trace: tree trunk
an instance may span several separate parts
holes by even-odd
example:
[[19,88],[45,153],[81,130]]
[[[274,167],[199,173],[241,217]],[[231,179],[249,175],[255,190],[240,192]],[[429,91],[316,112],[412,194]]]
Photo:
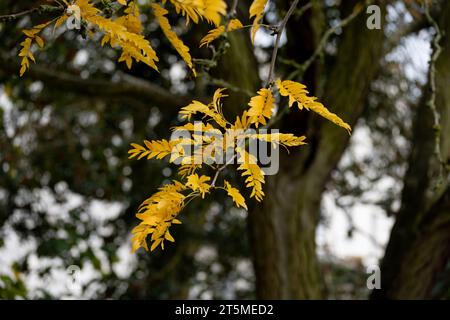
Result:
[[[263,203],[253,208],[249,216],[250,237],[253,248],[256,278],[257,296],[263,299],[317,299],[323,297],[323,288],[318,261],[316,256],[315,231],[319,220],[321,195],[331,171],[336,165],[350,140],[344,130],[326,122],[315,115],[306,114],[294,109],[281,126],[283,131],[307,133],[308,146],[288,155],[280,155],[280,169],[277,175],[268,177],[265,190],[266,196]],[[384,36],[382,30],[367,30],[366,25],[366,16],[362,14],[345,29],[321,99],[326,106],[353,126],[361,114],[370,85],[376,74],[383,52],[382,47]],[[343,5],[352,9],[356,1],[346,1]],[[303,43],[300,38],[296,43]],[[311,88],[313,93],[318,88]]]
[[440,134],[441,140],[440,147],[443,160],[447,162],[450,158],[450,56],[450,2],[443,0],[439,22],[440,29],[446,34],[441,43],[443,50],[439,58],[436,62],[436,108],[440,116],[440,131],[435,131],[433,113],[428,104],[430,93],[426,94],[417,111],[416,115],[412,148],[409,160],[409,167],[404,180],[404,188],[402,194],[402,204],[396,219],[381,267],[381,290],[375,290],[372,294],[372,299],[423,299],[436,297],[434,290],[441,275],[450,259],[450,190],[448,178],[448,171],[444,173],[442,185],[438,185],[440,164],[435,153],[435,134]]

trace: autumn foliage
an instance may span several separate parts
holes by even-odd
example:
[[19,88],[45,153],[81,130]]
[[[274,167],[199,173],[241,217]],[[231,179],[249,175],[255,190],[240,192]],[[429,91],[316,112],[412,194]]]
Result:
[[[185,106],[180,106],[179,116],[187,123],[173,128],[174,133],[189,132],[189,137],[147,141],[142,144],[133,143],[128,158],[168,160],[178,166],[179,179],[163,186],[141,204],[136,215],[140,222],[133,230],[132,249],[136,250],[141,247],[148,251],[147,236],[151,242],[150,251],[160,246],[164,249],[164,241],[175,241],[168,229],[174,224],[181,224],[179,214],[188,203],[196,198],[203,198],[214,191],[224,191],[238,207],[247,209],[247,201],[253,197],[257,202],[264,200],[265,173],[258,163],[258,158],[246,149],[248,141],[255,140],[269,144],[274,148],[298,147],[306,144],[306,136],[296,136],[290,133],[259,133],[256,129],[267,129],[273,126],[273,118],[283,111],[282,98],[287,96],[289,109],[295,102],[299,108],[314,112],[350,132],[350,126],[310,95],[303,84],[289,80],[279,80],[275,83],[269,79],[267,86],[260,89],[250,100],[246,109],[233,121],[224,117],[221,100],[227,96],[223,88],[217,89],[211,102],[207,104],[196,100]],[[144,36],[140,10],[137,1],[117,0],[115,14],[108,18],[91,0],[77,0],[70,2],[64,0],[65,6],[58,17],[23,31],[26,37],[21,44],[19,55],[22,59],[20,73],[21,77],[30,67],[30,61],[37,62],[33,53],[35,43],[40,48],[45,47],[45,41],[41,34],[46,27],[60,28],[70,18],[79,19],[89,38],[96,39],[95,34],[101,33],[101,46],[107,45],[122,51],[118,61],[123,62],[130,68],[137,62],[143,63],[157,71],[158,57],[149,40]],[[200,40],[199,47],[207,46],[228,32],[249,28],[252,42],[259,27],[263,27],[262,20],[268,0],[255,0],[250,6],[249,17],[254,22],[248,27],[234,17],[234,12],[227,13],[227,6],[224,0],[164,0],[149,3],[151,10],[163,33],[195,77],[197,73],[190,51],[173,29],[168,18],[168,13],[173,12],[184,17],[187,23],[197,24],[204,21],[214,27]],[[226,167],[234,164],[249,191],[247,199],[240,190],[220,175]],[[224,162],[218,162],[219,155],[225,155],[231,152],[232,156]],[[276,108],[277,100],[282,103]]]

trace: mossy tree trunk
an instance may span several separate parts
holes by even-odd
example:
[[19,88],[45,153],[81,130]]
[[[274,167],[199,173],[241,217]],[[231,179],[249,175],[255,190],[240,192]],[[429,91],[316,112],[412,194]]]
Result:
[[[265,201],[253,208],[249,216],[250,237],[253,248],[256,277],[257,297],[264,299],[317,299],[323,297],[323,287],[319,264],[316,255],[315,235],[320,213],[321,196],[330,173],[336,165],[348,144],[349,136],[345,131],[329,123],[315,115],[296,110],[283,119],[281,126],[282,131],[306,134],[308,138],[308,146],[280,157],[280,169],[277,175],[267,177]],[[376,75],[383,52],[383,30],[367,30],[366,25],[366,16],[362,14],[344,29],[344,33],[338,48],[338,52],[331,67],[320,99],[329,109],[338,114],[351,125],[355,125],[363,110],[365,100],[371,83]],[[317,39],[311,39],[311,31],[304,39],[302,31],[321,23],[314,20],[322,15],[315,15],[314,11],[297,21],[289,22],[290,28],[287,34],[298,37],[288,42],[296,44],[298,51],[288,47],[286,54],[300,63],[306,58],[301,54],[306,49],[315,47]],[[326,75],[316,71],[317,65],[307,72],[303,80],[309,87],[311,92],[322,92],[318,87],[322,80],[316,77]],[[345,1],[342,8],[344,16],[353,10],[356,1]],[[379,4],[384,8],[384,2]]]
[[[446,267],[450,260],[450,189],[447,172],[440,174],[440,165],[435,153],[435,131],[433,112],[428,103],[430,96],[430,88],[426,94],[416,113],[412,148],[409,160],[409,167],[404,180],[404,187],[402,195],[402,204],[396,219],[381,267],[381,290],[373,291],[372,298],[377,299],[387,298],[394,299],[417,299],[438,298],[442,297],[439,287],[439,282],[443,280]],[[442,1],[442,7],[440,11],[439,25],[444,34],[441,44],[443,50],[435,65],[436,69],[436,99],[435,106],[440,116],[440,146],[443,161],[448,164],[450,156],[450,1]]]

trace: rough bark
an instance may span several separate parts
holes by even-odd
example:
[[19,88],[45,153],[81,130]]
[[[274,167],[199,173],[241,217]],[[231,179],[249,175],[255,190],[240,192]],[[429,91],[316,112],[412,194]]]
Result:
[[[404,179],[404,188],[402,194],[402,204],[396,219],[381,267],[381,289],[373,292],[372,298],[377,299],[389,298],[394,299],[425,299],[434,297],[434,289],[440,276],[450,259],[450,191],[447,172],[443,183],[438,189],[436,183],[440,165],[434,152],[436,132],[434,126],[432,109],[427,105],[430,93],[427,93],[419,107],[416,114],[414,131],[408,169]],[[449,1],[442,1],[443,7],[439,19],[439,24],[445,35],[441,44],[443,51],[436,63],[436,107],[440,115],[441,154],[445,162],[450,158],[450,93],[448,89],[450,85],[450,21],[450,5]]]
[[[345,131],[326,122],[315,115],[305,114],[296,110],[301,116],[289,115],[282,125],[283,130],[306,133],[309,141],[308,146],[288,156],[280,156],[280,169],[277,175],[268,177],[265,191],[266,197],[263,203],[253,208],[249,216],[249,225],[251,241],[253,247],[257,292],[258,297],[264,299],[315,299],[323,297],[323,287],[316,255],[315,232],[319,220],[321,195],[331,171],[336,165],[347,145],[349,138]],[[332,110],[354,126],[364,107],[364,101],[372,81],[376,74],[382,54],[383,32],[378,30],[367,30],[365,16],[361,15],[346,28],[324,89],[324,94],[320,99]],[[344,5],[353,8],[354,2],[346,1]],[[321,83],[313,78],[307,83]],[[302,43],[303,39],[296,39],[296,43]],[[312,87],[313,92],[318,90]]]

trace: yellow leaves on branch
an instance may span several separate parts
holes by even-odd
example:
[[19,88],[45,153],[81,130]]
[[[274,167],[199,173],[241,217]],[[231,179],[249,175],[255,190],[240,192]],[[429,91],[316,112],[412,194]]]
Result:
[[192,71],[195,76],[196,72],[193,65],[191,56],[189,52],[189,49],[176,34],[171,28],[171,26],[168,20],[165,16],[168,12],[168,11],[157,4],[152,4],[151,6],[153,10],[155,16],[163,32],[169,41],[173,46]]
[[228,123],[224,117],[221,110],[221,99],[227,96],[223,94],[224,89],[219,89],[215,92],[213,100],[210,104],[206,105],[199,101],[194,100],[187,106],[182,108],[179,114],[182,119],[191,120],[192,116],[198,113],[204,114],[204,116],[208,117],[213,120],[222,128],[226,128]]
[[204,175],[200,176],[197,174],[193,174],[189,176],[188,175],[186,186],[190,188],[195,192],[199,192],[199,195],[200,193],[203,199],[204,197],[207,192],[208,193],[211,186],[207,182],[211,180],[211,178],[207,176]]
[[246,111],[244,111],[241,116],[237,116],[236,120],[233,126],[234,129],[239,130],[244,130],[248,128],[251,125],[250,120],[248,116],[248,112]]
[[140,16],[140,12],[139,8],[136,4],[135,2],[130,2],[129,7],[128,5],[124,11],[125,15],[119,17],[114,21],[117,23],[125,27],[129,32],[137,34],[142,34],[143,30],[142,21],[141,23]]
[[249,104],[250,108],[247,114],[249,118],[250,123],[255,124],[256,128],[258,128],[259,124],[266,125],[266,118],[269,120],[272,114],[272,110],[274,107],[274,101],[271,89],[263,88],[258,91],[258,95],[251,98]]
[[[68,5],[67,10],[59,17],[53,20],[24,31],[27,37],[21,44],[22,49],[18,55],[22,57],[22,66],[20,72],[21,77],[29,67],[29,59],[35,60],[30,50],[34,40],[41,48],[45,42],[37,34],[54,21],[56,21],[53,27],[58,28],[66,21],[72,13],[78,21],[80,19],[104,33],[101,43],[103,45],[108,43],[113,47],[119,46],[122,50],[122,54],[119,58],[118,62],[126,62],[128,68],[131,68],[133,60],[144,63],[158,71],[156,64],[159,60],[149,41],[142,35],[142,25],[139,18],[139,9],[134,1],[130,1],[125,11],[125,15],[117,18],[116,20],[106,18],[101,15],[101,11],[94,6],[90,0],[76,0],[72,4]],[[118,2],[122,5],[126,5],[126,1],[123,0]],[[87,34],[92,35],[91,29]]]
[[252,189],[250,197],[254,197],[258,202],[261,202],[265,195],[262,189],[263,184],[265,183],[264,174],[263,170],[256,164],[242,163],[237,169],[243,171],[242,176],[248,176],[245,181],[247,187]]
[[128,67],[131,68],[133,60],[144,63],[156,70],[158,70],[155,62],[159,60],[149,41],[140,33],[133,33],[137,31],[141,32],[143,30],[135,30],[136,23],[130,24],[126,23],[131,19],[135,19],[139,17],[138,7],[132,2],[129,4],[128,17],[127,19],[114,20],[108,19],[100,15],[100,10],[96,9],[88,0],[78,0],[74,3],[81,8],[81,17],[87,22],[96,27],[105,34],[102,40],[102,45],[109,43],[113,47],[118,46],[123,50],[119,62],[125,61]]
[[20,76],[22,76],[30,66],[29,61],[36,62],[34,55],[31,51],[31,47],[34,42],[41,48],[45,47],[44,46],[44,40],[38,35],[44,28],[48,26],[51,22],[46,23],[42,24],[36,26],[31,29],[23,30],[23,32],[26,36],[26,39],[20,44],[22,48],[19,53],[19,57],[22,57],[21,63]]
[[204,5],[202,15],[208,22],[213,24],[217,27],[220,23],[222,15],[226,15],[227,6],[225,1],[223,0],[203,0]]
[[294,147],[303,145],[307,144],[305,143],[306,137],[302,136],[298,137],[292,134],[279,133],[275,133],[265,134],[257,133],[259,134],[249,134],[244,136],[252,139],[256,139],[270,143],[275,147],[279,145],[286,147]]
[[169,227],[173,224],[181,224],[181,220],[175,219],[183,207],[186,196],[180,193],[185,190],[185,186],[178,181],[174,181],[174,183],[163,186],[159,191],[143,202],[139,208],[136,217],[141,220],[140,224],[132,230],[132,248],[133,252],[142,247],[147,251],[149,251],[146,240],[147,236],[151,235],[152,244],[150,250],[152,251],[160,245],[164,250],[164,240],[175,241],[169,231]]
[[94,5],[90,3],[90,0],[76,0],[73,5],[74,7],[78,7],[80,11],[81,16],[84,18],[92,17],[100,13],[100,10],[94,7]]
[[128,151],[129,159],[131,159],[137,156],[137,160],[147,157],[147,159],[153,159],[151,158],[162,159],[169,155],[173,152],[175,147],[178,145],[179,141],[168,141],[164,139],[152,141],[144,140],[144,146],[137,144],[133,143],[131,144],[133,148]]
[[[200,42],[200,47],[207,45],[208,45],[213,41],[220,37],[221,35],[225,33],[226,26],[222,25],[218,27],[209,31],[207,35],[202,38]],[[236,30],[243,28],[243,26],[241,22],[237,19],[233,19],[229,22],[228,26],[227,31],[231,31]]]
[[[179,113],[180,118],[189,122],[174,128],[175,132],[185,130],[191,134],[189,138],[166,139],[150,141],[145,139],[143,145],[132,143],[132,148],[128,151],[130,159],[163,159],[170,156],[169,162],[179,165],[178,174],[182,180],[165,185],[141,204],[136,215],[140,222],[133,230],[132,246],[133,252],[141,247],[148,251],[147,238],[151,234],[151,252],[160,245],[164,250],[164,241],[175,241],[168,229],[173,224],[181,224],[177,217],[187,202],[196,197],[203,197],[215,189],[224,189],[238,207],[247,208],[244,196],[225,179],[223,187],[216,187],[217,178],[224,168],[233,162],[227,161],[225,165],[217,161],[217,155],[223,155],[232,150],[235,154],[231,160],[237,159],[238,165],[237,169],[245,180],[245,186],[250,189],[250,197],[260,201],[264,198],[263,186],[265,182],[265,173],[259,165],[256,156],[246,151],[246,144],[251,138],[271,144],[274,148],[281,146],[287,148],[305,145],[305,136],[296,136],[290,133],[261,133],[262,130],[249,132],[252,127],[266,126],[272,115],[275,104],[275,100],[272,88],[261,88],[248,104],[249,108],[236,118],[233,124],[224,117],[221,100],[227,96],[222,88],[216,90],[210,103],[206,104],[196,100],[181,109]],[[157,70],[156,62],[158,58],[149,41],[145,39],[138,6],[135,1],[117,0],[125,14],[115,18],[107,18],[88,0],[76,0],[70,5],[65,1],[69,9],[76,6],[80,9],[80,17],[83,23],[95,28],[104,34],[100,44],[121,48],[122,52],[118,62],[125,62],[130,69],[134,61],[142,62]],[[217,26],[200,41],[200,46],[208,45],[227,31],[231,31],[244,28],[241,22],[237,19],[230,20],[226,25],[220,25],[222,16],[226,14],[226,4],[224,0],[162,0],[163,4],[170,2],[178,13],[186,17],[186,22],[205,20]],[[289,98],[289,108],[296,102],[300,110],[304,108],[316,113],[351,132],[351,127],[335,114],[331,112],[314,97],[308,95],[306,87],[298,82],[277,80],[280,95]],[[44,41],[38,34],[55,20],[55,29],[68,19],[70,13],[68,9],[63,15],[51,21],[23,31],[27,38],[22,43],[19,55],[22,59],[20,74],[23,75],[35,59],[31,51],[34,42],[40,47],[44,47]],[[166,16],[169,12],[158,4],[152,3],[151,8],[164,34],[195,75],[193,62],[188,48],[173,30]],[[250,8],[250,16],[253,20],[251,36],[252,42],[261,23],[268,0],[254,0]],[[198,173],[206,167],[216,171],[212,182],[210,176]],[[193,122],[193,117],[201,115],[200,126]],[[190,147],[196,147],[193,156],[184,150]]]
[[[91,0],[76,0],[71,2],[64,1],[67,7],[63,14],[53,20],[24,31],[28,33],[27,37],[21,44],[22,48],[19,54],[22,60],[20,73],[21,77],[30,66],[29,60],[36,61],[30,49],[35,41],[40,47],[44,45],[43,39],[37,35],[45,27],[56,20],[54,25],[57,29],[72,15],[78,20],[83,20],[82,28],[88,27],[87,34],[92,37],[93,33],[90,27],[94,27],[104,34],[101,45],[109,44],[113,47],[119,47],[123,51],[117,61],[125,62],[128,68],[132,67],[134,61],[143,63],[158,71],[156,64],[159,60],[149,41],[142,34],[143,30],[137,1],[116,0],[124,8],[125,15],[114,18],[107,18],[103,16],[101,10],[97,9]],[[227,4],[225,0],[162,0],[163,5],[168,2],[174,7],[176,12],[184,16],[187,22],[192,21],[196,23],[204,20],[216,26],[216,28],[210,31],[200,42],[200,47],[208,45],[225,32],[245,28],[238,19],[232,19],[224,25],[220,25],[222,17],[226,15]],[[169,11],[154,2],[151,6],[160,25],[165,35],[192,71],[196,74],[189,48],[183,43],[172,29],[166,15]],[[255,0],[249,10],[250,16],[253,20],[252,35],[252,41],[258,29],[264,13],[264,8],[269,0]]]
[[[101,45],[109,44],[113,47],[120,47],[122,51],[118,61],[126,63],[127,67],[131,68],[134,61],[143,63],[158,71],[156,64],[159,60],[149,41],[142,35],[143,29],[140,19],[139,8],[136,1],[116,0],[120,5],[125,7],[125,15],[120,16],[115,19],[103,17],[101,11],[95,7],[91,0],[76,0],[70,4],[64,0],[68,8],[60,17],[48,22],[23,31],[27,37],[21,44],[19,55],[22,59],[20,73],[21,77],[30,66],[30,60],[36,62],[31,50],[34,43],[43,48],[44,41],[38,34],[47,26],[56,20],[55,28],[61,26],[72,13],[77,20],[82,20],[90,27],[94,27],[104,34]],[[222,18],[226,13],[226,2],[222,0],[169,0],[177,12],[185,16],[188,23],[191,19],[196,23],[203,19],[219,27]],[[171,27],[165,15],[169,12],[157,4],[152,4],[153,11],[165,35],[195,75],[195,71],[189,49],[178,37]],[[92,31],[88,28],[88,34],[92,35]]]
[[204,197],[205,193],[209,192],[210,186],[207,182],[210,181],[210,177],[202,175],[193,174],[188,177],[185,185],[177,181],[162,187],[154,194],[142,203],[139,207],[136,217],[142,221],[132,231],[132,250],[133,252],[142,247],[147,251],[149,250],[147,243],[147,236],[151,235],[150,239],[152,243],[150,250],[151,252],[160,245],[164,250],[164,241],[167,240],[171,242],[175,241],[168,228],[173,224],[181,224],[181,221],[176,218],[183,208],[186,199],[195,196],[195,194],[185,195],[182,192],[189,188],[195,193]]
[[200,164],[184,164],[186,165],[181,165],[179,169],[178,170],[178,175],[183,178],[185,178],[193,174],[198,170],[202,168],[202,165]]
[[251,5],[249,9],[250,19],[254,17],[251,33],[251,38],[253,43],[257,31],[258,31],[260,27],[260,23],[262,19],[264,14],[264,10],[268,0],[254,0]]
[[241,207],[245,208],[246,210],[248,209],[246,203],[245,204],[245,199],[241,194],[237,188],[232,187],[230,183],[226,180],[224,180],[224,188],[232,199],[238,208]]
[[254,197],[258,202],[262,201],[265,195],[262,189],[265,182],[264,173],[262,169],[257,165],[257,161],[256,157],[250,154],[242,148],[237,148],[238,156],[239,154],[238,162],[241,163],[237,170],[243,171],[241,176],[246,177],[245,181],[246,187],[252,189],[250,197]]
[[282,81],[277,79],[277,84],[279,91],[281,95],[289,97],[289,108],[296,102],[300,110],[304,108],[309,111],[310,110],[315,112],[321,116],[341,127],[347,130],[350,135],[351,131],[351,127],[346,123],[338,116],[327,109],[322,103],[318,102],[316,97],[308,96],[308,92],[303,84],[296,82],[288,80]]
[[[175,9],[177,14],[181,14],[186,18],[186,22],[189,23],[191,19],[193,22],[197,24],[201,18],[201,12],[203,8],[203,0],[169,0],[169,2],[173,5]],[[163,4],[164,4],[168,1],[164,0],[163,0]]]
[[[271,144],[274,149],[282,146],[286,148],[304,146],[306,137],[287,133],[255,131],[252,127],[265,126],[271,118],[275,103],[272,89],[262,88],[250,99],[249,108],[236,118],[235,123],[230,123],[223,114],[222,99],[226,97],[224,89],[216,89],[211,102],[207,104],[194,100],[179,111],[179,118],[188,122],[173,128],[175,137],[169,140],[144,141],[144,145],[132,144],[128,154],[130,158],[162,159],[170,155],[169,162],[180,166],[178,172],[182,180],[162,188],[154,195],[145,201],[140,208],[137,216],[142,221],[133,231],[133,250],[142,246],[147,250],[146,236],[151,234],[152,250],[158,246],[163,247],[165,239],[172,242],[173,238],[168,231],[169,226],[176,222],[175,218],[188,201],[197,197],[202,197],[216,189],[224,189],[237,207],[247,209],[245,197],[225,179],[222,188],[215,185],[223,169],[237,160],[237,169],[243,178],[246,188],[250,189],[250,197],[259,202],[265,197],[263,186],[265,182],[265,173],[258,163],[258,158],[245,148],[251,139]],[[308,96],[305,86],[296,82],[278,80],[279,95],[289,97],[289,108],[296,102],[300,109],[305,108],[319,114],[350,131],[350,127],[337,116],[329,111],[313,97]],[[199,172],[211,169],[215,171],[214,179]],[[223,160],[228,151],[234,151],[233,157],[224,164]],[[200,116],[201,121],[193,121],[195,116]],[[180,135],[184,130],[189,136]],[[194,153],[187,152],[193,146]],[[221,160],[215,156],[222,156]]]
[[[191,20],[196,24],[203,19],[217,26],[220,25],[221,16],[225,15],[227,7],[225,0],[168,0],[174,7],[177,13],[185,16],[187,24]],[[167,0],[163,0],[163,4],[167,2]]]

